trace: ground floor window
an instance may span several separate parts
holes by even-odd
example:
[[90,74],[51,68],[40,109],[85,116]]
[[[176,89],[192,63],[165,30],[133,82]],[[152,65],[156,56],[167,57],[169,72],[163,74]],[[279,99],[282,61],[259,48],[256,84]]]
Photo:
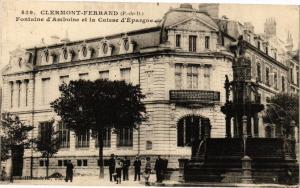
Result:
[[120,147],[129,147],[133,146],[133,128],[122,128],[117,131],[117,146]]
[[59,126],[59,135],[60,147],[63,148],[68,148],[70,143],[70,133],[69,129],[67,129],[66,125],[61,122],[60,122],[58,126]]

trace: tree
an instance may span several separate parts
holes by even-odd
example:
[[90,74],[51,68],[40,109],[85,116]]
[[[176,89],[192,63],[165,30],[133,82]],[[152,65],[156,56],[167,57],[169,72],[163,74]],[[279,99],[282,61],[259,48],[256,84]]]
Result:
[[58,131],[55,131],[54,122],[54,120],[51,120],[42,125],[45,127],[41,127],[39,128],[44,130],[39,132],[41,133],[40,134],[36,140],[34,141],[35,145],[35,149],[41,153],[43,158],[46,158],[46,177],[48,180],[49,170],[49,158],[53,157],[52,156],[58,152],[60,144],[59,139],[57,136]]
[[299,126],[299,96],[295,94],[283,93],[281,93],[274,96],[268,101],[267,106],[267,107],[264,114],[263,119],[265,123],[272,123],[276,125],[280,125],[282,124],[286,131],[289,131],[290,124],[292,120],[296,122],[296,126]]
[[[3,112],[1,121],[4,134],[4,138],[3,139],[4,141],[2,146],[6,148],[7,152],[9,150],[11,151],[12,159],[13,159],[15,153],[20,151],[24,153],[24,149],[29,147],[32,141],[33,140],[28,138],[28,132],[30,132],[34,127],[30,125],[27,125],[20,120],[18,116],[11,115],[10,113],[4,113]],[[13,181],[13,160],[11,166],[11,171],[10,180]],[[6,158],[8,157],[4,157],[4,159]]]
[[131,127],[136,128],[142,121],[146,120],[146,112],[145,107],[141,100],[145,97],[142,93],[139,85],[133,86],[132,84],[128,84],[124,81],[111,81],[99,79],[95,81],[86,81],[84,80],[72,81],[68,84],[62,84],[59,89],[61,93],[61,97],[60,97],[50,104],[55,112],[60,116],[63,123],[69,128],[75,131],[76,134],[91,130],[94,138],[98,137],[100,169],[99,177],[104,178],[103,147],[103,134],[108,127],[116,130],[122,128],[129,128]]

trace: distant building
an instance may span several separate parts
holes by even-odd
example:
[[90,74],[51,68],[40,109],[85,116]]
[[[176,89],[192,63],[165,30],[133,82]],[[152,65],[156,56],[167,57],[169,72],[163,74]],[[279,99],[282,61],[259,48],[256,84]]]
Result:
[[[218,4],[207,4],[199,5],[199,9],[193,9],[190,4],[182,4],[179,8],[171,9],[166,13],[158,26],[134,31],[79,41],[64,40],[62,43],[23,50],[19,49],[11,53],[10,63],[3,72],[3,111],[8,111],[19,115],[22,120],[32,124],[36,127],[32,132],[31,136],[44,135],[43,129],[46,125],[46,121],[54,117],[60,134],[62,148],[55,157],[50,159],[50,174],[55,172],[64,173],[66,160],[72,160],[75,165],[75,174],[98,174],[98,148],[97,140],[91,138],[89,132],[82,135],[76,135],[59,122],[59,118],[48,105],[60,95],[58,87],[63,82],[67,83],[71,80],[106,78],[112,80],[123,80],[136,84],[140,84],[143,92],[146,96],[145,102],[150,121],[141,124],[139,130],[121,129],[117,135],[108,130],[105,139],[104,154],[106,158],[112,154],[133,157],[138,154],[142,156],[152,156],[159,155],[168,159],[170,168],[178,168],[178,158],[189,158],[191,153],[191,135],[193,126],[201,126],[203,120],[209,120],[211,127],[211,137],[225,137],[225,119],[219,108],[225,103],[224,83],[226,74],[232,80],[232,66],[234,54],[230,50],[230,46],[235,43],[238,37],[242,35],[247,44],[246,56],[250,58],[252,63],[253,80],[259,80],[261,98],[264,104],[269,97],[281,92],[288,92],[288,75],[289,67],[286,60],[286,50],[283,42],[276,39],[276,25],[275,20],[265,22],[265,34],[259,35],[254,33],[254,27],[249,23],[243,25],[235,21],[229,20],[225,17],[219,18]],[[25,151],[23,163],[15,164],[20,166],[19,171],[14,175],[30,176],[31,167],[34,176],[45,176],[45,162],[39,154],[29,149]],[[265,131],[260,117],[259,133],[253,136],[265,137]],[[33,163],[30,162],[33,155]]]

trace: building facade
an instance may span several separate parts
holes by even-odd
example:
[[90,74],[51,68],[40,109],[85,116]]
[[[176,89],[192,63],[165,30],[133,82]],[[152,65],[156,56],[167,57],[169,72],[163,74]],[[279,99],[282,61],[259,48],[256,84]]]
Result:
[[[196,124],[200,126],[205,121],[209,120],[211,127],[211,137],[225,137],[225,118],[219,109],[225,102],[225,95],[224,84],[226,75],[232,80],[232,66],[234,54],[229,50],[236,42],[238,37],[242,35],[247,44],[246,54],[252,61],[253,80],[259,80],[261,97],[263,102],[276,93],[288,91],[288,70],[285,48],[274,39],[274,24],[270,23],[266,24],[266,34],[272,34],[273,36],[257,35],[250,23],[242,24],[227,19],[218,17],[218,5],[205,4],[194,10],[190,4],[182,4],[179,8],[171,9],[166,13],[158,26],[134,31],[79,41],[64,40],[58,44],[41,46],[25,50],[19,49],[11,53],[10,62],[2,73],[3,83],[3,89],[2,112],[10,112],[19,116],[22,121],[32,124],[35,128],[30,134],[31,138],[43,134],[43,127],[47,126],[47,121],[53,118],[60,133],[61,149],[49,162],[50,175],[56,172],[64,174],[66,160],[71,160],[75,166],[75,173],[79,175],[98,175],[98,142],[89,133],[77,135],[59,122],[60,119],[50,107],[50,103],[60,96],[58,87],[63,82],[67,83],[71,80],[86,79],[93,80],[97,79],[124,80],[133,84],[139,84],[146,97],[144,100],[149,118],[147,122],[142,123],[139,129],[123,129],[114,134],[112,130],[107,130],[104,142],[104,157],[108,157],[113,153],[118,156],[154,156],[159,155],[169,160],[168,167],[176,169],[178,165],[178,158],[189,158],[191,154],[191,139],[192,125]],[[36,152],[31,149],[26,149],[19,172],[13,172],[17,175],[38,177],[45,176],[45,160]],[[265,137],[264,125],[260,122],[259,137]]]

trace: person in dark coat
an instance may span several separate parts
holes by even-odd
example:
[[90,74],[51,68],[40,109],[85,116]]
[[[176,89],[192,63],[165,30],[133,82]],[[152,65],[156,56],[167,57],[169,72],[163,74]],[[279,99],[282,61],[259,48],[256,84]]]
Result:
[[123,181],[128,180],[129,180],[128,173],[130,164],[130,160],[126,157],[128,156],[125,156],[123,162]]
[[157,182],[162,182],[163,176],[162,174],[164,161],[162,160],[160,156],[158,156],[156,160],[155,165],[156,176]]
[[[115,158],[114,154],[111,154],[111,158],[108,160],[109,172],[110,181],[113,181],[113,175],[115,172]],[[116,176],[114,176],[114,181],[116,181]]]
[[136,181],[137,177],[139,182],[140,180],[141,166],[141,159],[140,161],[139,156],[136,156],[136,158],[133,165],[134,165],[134,173],[135,173],[134,177],[134,181]]
[[74,167],[71,161],[70,160],[67,162],[66,169],[66,177],[65,181],[68,182],[69,179],[71,183],[73,179],[73,171]]

